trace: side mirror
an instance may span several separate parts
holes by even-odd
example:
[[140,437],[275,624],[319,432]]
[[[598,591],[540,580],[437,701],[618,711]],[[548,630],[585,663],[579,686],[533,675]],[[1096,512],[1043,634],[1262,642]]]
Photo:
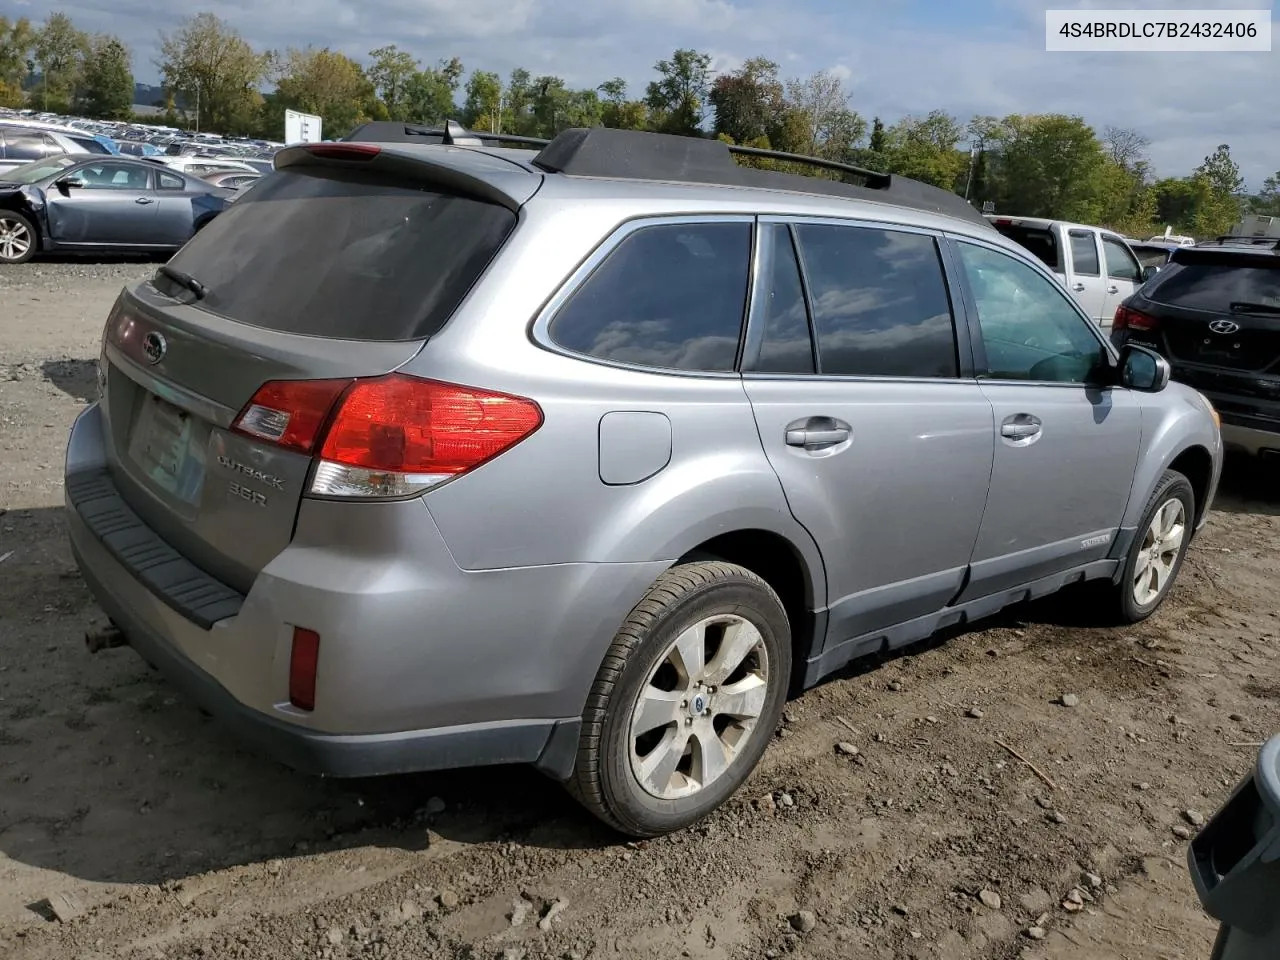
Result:
[[1125,344],[1120,351],[1119,364],[1119,378],[1122,386],[1138,391],[1155,393],[1163,390],[1168,385],[1171,374],[1171,368],[1167,360],[1151,349],[1133,344]]
[[1159,265],[1148,265],[1143,268],[1141,278],[1143,282],[1145,282],[1155,276],[1161,269]]
[[65,192],[72,188],[82,188],[84,184],[83,180],[74,175],[70,175],[61,178],[54,183]]

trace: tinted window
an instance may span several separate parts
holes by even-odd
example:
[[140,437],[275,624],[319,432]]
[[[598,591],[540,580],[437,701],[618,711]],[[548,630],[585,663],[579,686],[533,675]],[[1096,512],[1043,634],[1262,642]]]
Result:
[[793,243],[787,225],[770,223],[762,228],[764,261],[756,291],[753,324],[758,323],[763,331],[758,359],[754,369],[764,372],[791,373],[814,373],[814,364],[808,317]]
[[959,243],[960,254],[976,303],[988,375],[994,379],[1085,383],[1103,355],[1103,346],[1087,327],[1088,321],[1079,314],[1060,285],[1008,255],[967,243]]
[[734,367],[745,306],[751,242],[751,224],[745,222],[668,224],[643,227],[626,236],[561,308],[549,325],[550,337],[563,348],[604,360],[691,371],[731,371]]
[[1143,292],[1152,300],[1187,308],[1225,313],[1230,311],[1232,303],[1251,304],[1280,309],[1280,256],[1274,265],[1261,265],[1242,263],[1174,263],[1160,273],[1153,290]]
[[1108,275],[1113,278],[1139,282],[1141,278],[1141,268],[1127,246],[1116,239],[1103,236],[1102,240],[1107,266]]
[[80,181],[85,189],[101,189],[144,190],[149,189],[149,181],[148,170],[131,164],[122,163],[103,162],[83,165],[75,171],[74,177]]
[[111,151],[102,143],[94,138],[76,137],[69,138],[76,144],[88,152],[103,155],[111,155]]
[[[282,172],[263,182],[203,228],[170,263],[201,281],[209,291],[198,306],[245,323],[286,332],[353,339],[384,340],[414,339],[431,335],[445,323],[513,229],[516,215],[504,207],[440,191],[342,174],[327,176]],[[190,296],[173,289],[174,296]]]
[[955,377],[958,373],[950,303],[935,241],[927,235],[869,228],[806,224],[795,227],[811,299],[820,373],[840,375],[927,377]]
[[1094,234],[1087,231],[1071,230],[1069,234],[1073,270],[1076,274],[1092,276],[1100,276],[1100,267]]
[[1027,249],[1051,269],[1060,272],[1062,268],[1061,257],[1054,233],[1047,229],[1019,226],[997,220],[992,223],[1000,233]]
[[158,188],[164,190],[185,190],[185,181],[180,177],[171,173],[161,171],[157,173]]
[[6,158],[10,160],[24,160],[28,161],[42,159],[54,152],[62,152],[52,150],[47,146],[45,137],[38,133],[16,132],[8,129],[4,134]]

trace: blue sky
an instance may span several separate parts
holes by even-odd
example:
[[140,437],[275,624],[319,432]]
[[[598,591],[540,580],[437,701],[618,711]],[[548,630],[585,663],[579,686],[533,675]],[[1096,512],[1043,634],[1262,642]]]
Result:
[[117,33],[134,48],[136,77],[155,82],[158,34],[203,9],[225,18],[258,47],[329,45],[362,60],[376,46],[394,42],[428,62],[457,54],[468,68],[494,69],[505,75],[515,66],[562,76],[574,86],[591,86],[618,74],[629,80],[633,97],[641,94],[656,61],[682,46],[711,52],[717,69],[732,69],[748,56],[764,55],[780,63],[785,76],[803,76],[821,69],[837,69],[846,79],[853,107],[868,118],[878,114],[888,122],[940,107],[958,115],[1054,112],[1081,114],[1099,130],[1108,125],[1136,128],[1152,140],[1151,155],[1160,175],[1185,175],[1220,143],[1229,143],[1251,189],[1280,167],[1280,114],[1273,108],[1280,79],[1280,53],[1049,53],[1044,50],[1044,11],[1048,8],[1272,8],[1267,0],[1131,0],[1087,4],[1072,0],[570,0],[295,0],[289,5],[258,0],[172,0],[159,6],[145,0],[7,0],[7,12],[42,20],[53,8],[65,11],[84,29]]

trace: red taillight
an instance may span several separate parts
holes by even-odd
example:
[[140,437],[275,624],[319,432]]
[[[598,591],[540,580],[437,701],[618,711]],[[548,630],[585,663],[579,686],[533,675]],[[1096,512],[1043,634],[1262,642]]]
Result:
[[1150,315],[1126,306],[1121,305],[1117,309],[1113,321],[1113,330],[1120,330],[1125,329],[1148,332],[1158,329],[1159,325],[1158,319]]
[[372,160],[380,154],[381,146],[359,143],[321,143],[308,145],[304,149],[312,155],[323,159],[365,161]]
[[320,636],[316,631],[294,626],[293,632],[289,672],[289,699],[291,704],[300,709],[308,711],[314,710]]
[[232,426],[235,431],[307,454],[312,452],[335,401],[353,381],[349,379],[335,380],[270,381],[259,388]]

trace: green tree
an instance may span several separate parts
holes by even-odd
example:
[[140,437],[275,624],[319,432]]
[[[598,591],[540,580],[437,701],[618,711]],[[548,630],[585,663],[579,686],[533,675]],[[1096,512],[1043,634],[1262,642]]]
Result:
[[367,70],[368,77],[385,106],[391,120],[405,121],[409,119],[409,87],[419,68],[418,60],[409,53],[392,44],[370,51],[372,62]]
[[1025,216],[1048,216],[1085,223],[1096,222],[1103,212],[1102,190],[1108,159],[1093,130],[1080,117],[1049,114],[1008,117],[990,131],[998,145],[998,184],[996,188],[998,210]]
[[1193,176],[1200,175],[1206,177],[1214,190],[1224,196],[1234,196],[1242,190],[1244,182],[1239,167],[1230,155],[1229,144],[1220,144],[1212,154],[1207,156],[1200,166],[1193,172]]
[[88,48],[88,39],[85,33],[77,29],[69,16],[57,11],[51,14],[36,32],[33,46],[34,62],[41,72],[40,101],[43,108],[62,112],[70,107],[81,72],[84,58]]
[[465,123],[477,129],[492,132],[500,132],[503,91],[501,80],[497,73],[477,70],[472,73],[466,84],[463,111]]
[[0,15],[0,106],[17,107],[24,103],[23,83],[29,72],[29,62],[31,58],[36,32],[27,18],[12,20]]
[[406,89],[406,119],[429,125],[437,125],[454,118],[457,112],[455,101],[460,80],[464,71],[461,61],[456,57],[449,60],[441,60],[438,66],[426,68],[413,74],[409,79]]
[[886,171],[895,173],[950,190],[963,189],[963,182],[969,167],[969,152],[958,150],[958,144],[965,138],[965,130],[957,119],[942,111],[934,111],[924,117],[906,117],[885,132],[885,145],[880,153],[887,159]]
[[84,64],[82,81],[77,100],[77,109],[87,117],[114,120],[131,120],[135,83],[131,67],[132,57],[130,51],[119,38],[109,35],[98,35],[91,40]]
[[797,78],[787,84],[788,109],[782,138],[788,151],[837,160],[845,158],[856,148],[866,133],[866,122],[849,107],[850,96],[845,90],[840,76],[830,71],[820,71],[803,80]]
[[225,134],[239,133],[256,125],[262,100],[258,87],[270,72],[274,62],[272,54],[256,52],[242,36],[214,14],[205,12],[188,18],[173,33],[161,35],[161,55],[157,63],[166,89],[192,103],[198,102],[196,122],[200,129],[213,129]]
[[1268,216],[1280,216],[1280,170],[1264,179],[1260,192],[1252,198],[1250,207],[1252,213]]
[[726,135],[739,143],[764,141],[766,146],[778,138],[785,122],[786,105],[784,84],[778,78],[778,65],[762,56],[746,60],[740,70],[718,76],[710,88],[708,99],[714,110],[714,133]]
[[[360,122],[368,118],[367,111],[374,93],[374,85],[360,65],[345,55],[326,48],[320,48],[289,49],[279,70],[275,104],[322,117],[322,130],[331,135],[344,135]],[[283,116],[281,112],[279,130],[283,130]]]
[[596,89],[601,98],[601,122],[603,126],[621,129],[644,129],[647,119],[647,106],[642,102],[627,99],[627,83],[622,77],[615,77],[599,85]]
[[670,60],[659,60],[654,67],[660,77],[647,85],[645,102],[650,111],[654,128],[662,132],[691,136],[698,135],[706,106],[710,82],[710,55],[691,49],[675,50]]

